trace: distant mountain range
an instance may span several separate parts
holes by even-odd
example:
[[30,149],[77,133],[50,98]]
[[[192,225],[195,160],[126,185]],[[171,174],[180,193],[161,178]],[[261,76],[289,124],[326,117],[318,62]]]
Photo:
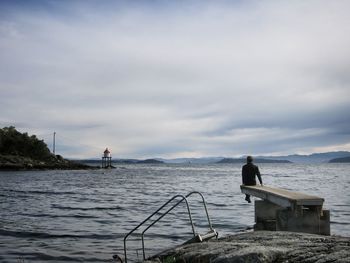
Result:
[[[315,153],[308,155],[298,155],[298,154],[282,156],[254,156],[254,162],[259,163],[317,163],[340,162],[350,162],[350,152],[346,151],[340,151],[336,152]],[[175,164],[213,164],[217,163],[221,164],[230,163],[245,163],[245,157],[236,158],[216,157],[205,157],[203,158],[180,158],[172,159],[156,158],[143,160],[133,159],[113,159],[113,163],[136,164],[156,164],[160,163]],[[99,163],[102,161],[99,159],[91,159],[89,160],[79,160],[79,162],[86,163]]]
[[347,157],[340,158],[336,158],[329,161],[331,163],[350,163],[350,156]]
[[[350,152],[346,151],[336,151],[338,152],[315,153],[308,155],[300,155],[296,154],[283,156],[254,156],[254,162],[259,163],[327,163],[334,159],[341,158],[350,157]],[[192,163],[196,164],[215,163],[245,163],[245,157],[236,158],[216,157],[207,157],[205,158],[189,158],[167,159],[162,159],[158,158],[157,160],[161,160],[165,163]]]
[[225,158],[223,157],[205,157],[201,158],[182,158],[170,159],[156,158],[156,160],[163,161],[161,162],[172,164],[192,163],[195,164],[207,164],[216,163]]
[[277,160],[287,160],[294,163],[326,163],[332,160],[333,159],[339,158],[350,157],[350,152],[346,151],[339,151],[335,152],[317,153],[315,153],[308,155],[298,155],[298,154],[283,156],[257,156],[256,158],[272,159]]
[[[153,159],[137,160],[139,159],[112,159],[113,164],[160,164],[165,162],[159,160]],[[92,165],[92,164],[96,165],[101,163],[101,159],[82,159],[78,160],[73,160],[80,163],[88,164]]]
[[[254,161],[254,163],[292,163],[291,161],[285,160],[277,160],[271,159],[255,158]],[[246,158],[240,158],[236,159],[232,158],[225,158],[221,160],[216,163],[221,163],[225,164],[230,163],[246,163]]]

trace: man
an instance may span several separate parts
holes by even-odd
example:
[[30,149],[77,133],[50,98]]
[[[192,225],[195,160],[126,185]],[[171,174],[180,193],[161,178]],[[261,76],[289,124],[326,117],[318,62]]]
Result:
[[[256,177],[254,176],[257,176],[262,187],[262,185],[263,185],[261,177],[258,166],[254,165],[252,156],[247,156],[247,164],[245,164],[242,168],[242,179],[243,185],[256,185]],[[246,196],[245,200],[249,203],[251,203],[250,196],[251,195],[246,195]]]

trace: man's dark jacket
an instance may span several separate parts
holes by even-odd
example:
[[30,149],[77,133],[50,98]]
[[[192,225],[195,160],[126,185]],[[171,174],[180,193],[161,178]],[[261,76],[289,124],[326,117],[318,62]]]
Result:
[[262,181],[260,173],[258,167],[252,163],[248,163],[242,167],[242,180],[244,185],[256,185],[256,180],[255,176],[257,176],[259,180],[260,184],[262,184]]

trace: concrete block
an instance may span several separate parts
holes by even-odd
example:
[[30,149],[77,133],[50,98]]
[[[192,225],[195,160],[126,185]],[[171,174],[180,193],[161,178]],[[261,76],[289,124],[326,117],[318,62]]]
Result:
[[271,231],[276,231],[276,220],[263,220],[265,221],[260,221],[255,224],[254,227],[254,231],[264,230]]
[[264,225],[262,221],[260,222],[256,222],[254,225],[254,231],[260,231],[265,230],[264,227]]
[[278,210],[276,216],[276,231],[283,231],[300,232],[326,235],[330,235],[330,218],[328,209],[323,211],[323,216],[320,216],[317,211],[307,210],[303,210],[302,214],[296,214],[292,211],[288,209]]
[[330,225],[330,211],[328,210],[322,210],[323,214],[320,219],[321,219],[320,224],[320,234],[325,235],[329,235],[331,234]]
[[255,200],[255,222],[260,222],[270,220],[276,220],[276,216],[277,210],[283,209],[281,207],[268,201],[264,200]]

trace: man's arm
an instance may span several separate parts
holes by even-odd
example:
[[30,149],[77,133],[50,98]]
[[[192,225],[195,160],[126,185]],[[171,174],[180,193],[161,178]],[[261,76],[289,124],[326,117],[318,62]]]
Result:
[[261,185],[263,185],[263,184],[260,172],[258,166],[256,166],[256,174]]
[[244,165],[242,168],[242,183],[244,186],[245,182],[245,178]]

